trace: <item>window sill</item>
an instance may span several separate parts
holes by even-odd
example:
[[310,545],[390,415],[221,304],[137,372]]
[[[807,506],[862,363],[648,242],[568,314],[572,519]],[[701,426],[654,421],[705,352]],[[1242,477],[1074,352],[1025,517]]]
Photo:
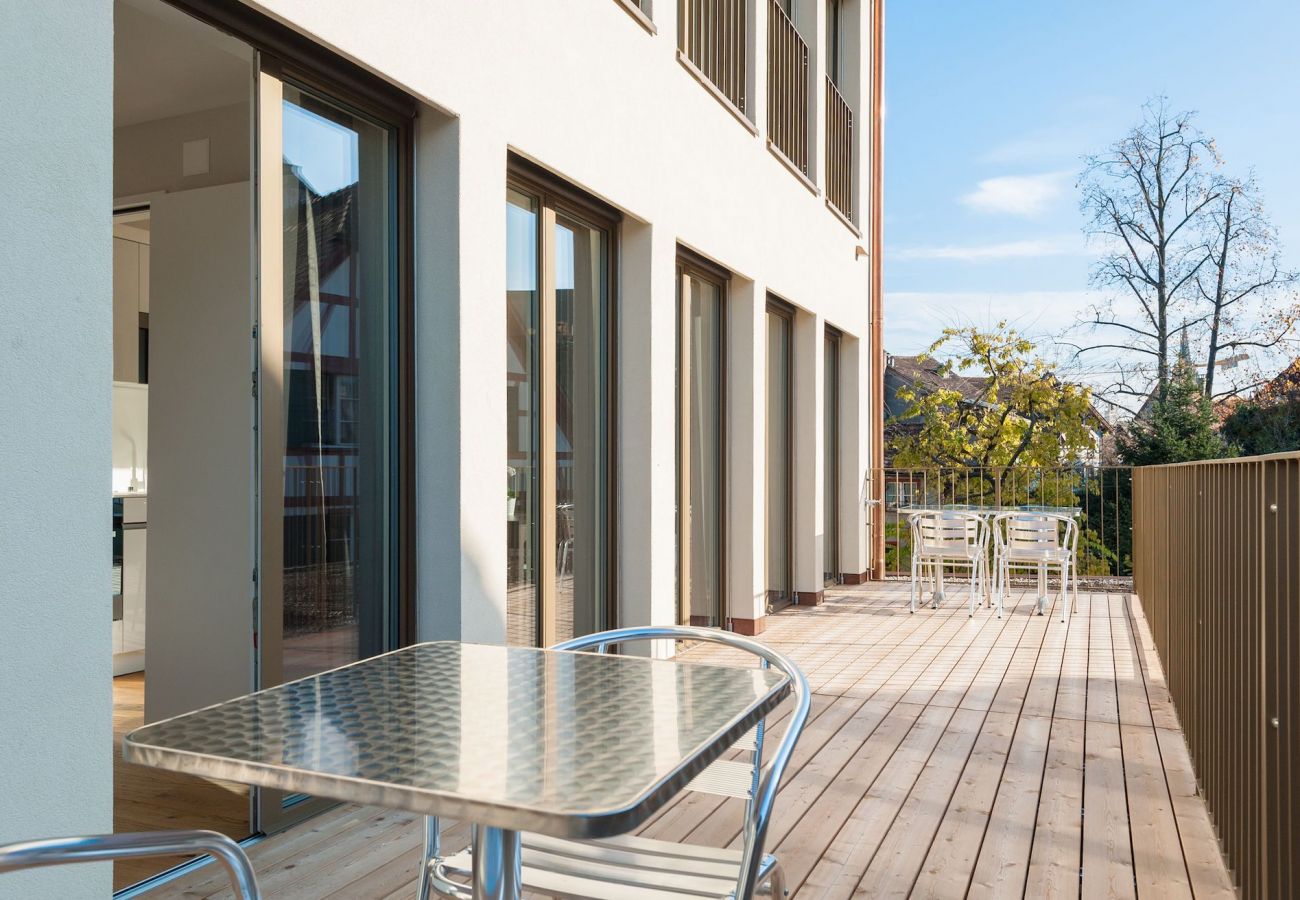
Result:
[[862,231],[828,198],[825,201],[828,209],[858,238],[862,238]]
[[682,51],[677,49],[677,60],[726,110],[732,114],[741,125],[754,136],[758,135],[758,129],[742,110],[733,103]]
[[769,150],[799,181],[805,187],[815,196],[820,196],[820,191],[816,184],[804,173],[777,147],[769,137],[767,144]]
[[657,35],[657,27],[653,21],[640,7],[634,0],[615,0],[627,13],[651,35]]

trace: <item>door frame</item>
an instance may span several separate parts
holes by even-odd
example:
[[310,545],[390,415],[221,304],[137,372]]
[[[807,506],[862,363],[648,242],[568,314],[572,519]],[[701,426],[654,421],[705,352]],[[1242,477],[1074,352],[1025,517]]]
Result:
[[535,639],[539,646],[549,646],[558,640],[556,589],[555,456],[555,344],[553,338],[557,314],[551,300],[555,278],[552,237],[557,217],[571,218],[607,233],[605,336],[608,404],[604,411],[606,492],[604,516],[605,546],[602,611],[608,628],[618,627],[618,486],[621,482],[618,465],[619,307],[618,283],[621,212],[517,154],[508,153],[506,186],[532,198],[537,202],[537,368],[534,400],[537,479],[536,557],[534,565],[537,610]]
[[717,487],[718,541],[718,627],[730,629],[730,610],[727,572],[728,554],[727,510],[730,497],[729,487],[728,368],[728,304],[731,275],[729,271],[679,244],[677,251],[677,411],[676,420],[678,571],[678,619],[681,624],[690,624],[689,592],[691,556],[689,486],[690,466],[689,395],[691,347],[687,326],[690,299],[686,289],[692,277],[715,286],[719,292],[719,318],[717,387],[719,444],[717,466],[719,483]]
[[[414,481],[414,380],[412,196],[413,120],[394,116],[390,107],[376,108],[361,97],[259,48],[255,77],[252,179],[254,183],[255,310],[256,484],[256,567],[254,573],[255,689],[262,689],[283,682],[280,651],[283,616],[283,480],[273,473],[282,471],[285,440],[283,420],[283,299],[278,288],[266,290],[267,286],[283,284],[283,247],[282,106],[284,85],[301,87],[351,109],[392,129],[392,207],[396,227],[389,248],[394,296],[389,322],[389,386],[387,421],[396,432],[388,446],[389,595],[383,649],[388,650],[410,643],[415,634]],[[263,788],[254,792],[254,831],[265,833],[280,830],[327,809],[334,801],[309,797],[288,803],[286,793]]]
[[[766,312],[785,320],[788,331],[785,358],[785,375],[786,419],[784,437],[786,464],[785,481],[786,545],[784,549],[787,578],[784,596],[778,597],[774,604],[766,575],[764,588],[767,605],[766,613],[776,612],[794,603],[794,418],[794,380],[795,306],[769,292],[766,298]],[[765,452],[765,488],[771,488],[771,462]],[[765,414],[770,408],[770,398],[766,398],[766,383],[770,380],[771,360],[767,360],[765,379]],[[764,504],[765,536],[771,534],[767,519],[771,502]],[[768,342],[768,321],[765,315],[764,343]],[[765,545],[764,560],[766,573],[767,549]]]
[[823,391],[829,386],[833,388],[833,403],[828,404],[833,414],[833,421],[823,423],[824,461],[824,482],[829,486],[824,489],[823,501],[830,500],[823,514],[824,522],[830,522],[833,526],[823,538],[823,586],[839,585],[842,581],[840,530],[841,479],[842,365],[843,335],[839,329],[829,323],[824,326],[824,351],[834,348],[834,378],[829,380],[825,376],[830,357],[828,352],[824,352],[823,365]]

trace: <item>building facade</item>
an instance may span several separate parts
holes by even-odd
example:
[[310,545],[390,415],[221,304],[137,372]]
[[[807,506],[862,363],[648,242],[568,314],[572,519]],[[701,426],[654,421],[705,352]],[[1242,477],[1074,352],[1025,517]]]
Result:
[[[881,0],[520,0],[502,3],[63,0],[15,10],[0,38],[5,102],[20,124],[0,140],[14,205],[2,256],[8,289],[0,303],[8,402],[0,459],[21,477],[11,500],[31,514],[0,546],[9,586],[0,654],[6,690],[0,704],[0,839],[113,830],[112,727],[126,678],[142,692],[140,720],[155,719],[420,639],[540,644],[615,625],[688,622],[759,634],[769,613],[791,603],[820,603],[827,584],[864,581],[880,562],[870,524],[882,412],[879,267]],[[0,878],[0,896],[103,896],[109,871],[88,868]],[[312,810],[276,797],[239,795],[230,831],[270,831]],[[104,539],[111,457],[113,498],[148,505]],[[114,569],[114,628],[109,632],[103,574]]]

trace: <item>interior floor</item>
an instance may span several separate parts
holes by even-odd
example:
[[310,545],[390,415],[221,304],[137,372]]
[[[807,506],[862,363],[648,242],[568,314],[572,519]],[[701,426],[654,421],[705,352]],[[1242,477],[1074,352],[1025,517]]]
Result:
[[[238,840],[249,834],[249,789],[241,785],[209,780],[126,763],[121,756],[122,737],[131,730],[144,724],[145,673],[139,672],[113,678],[114,724],[113,756],[114,774],[114,832],[201,828],[215,830]],[[117,861],[114,865],[113,888],[118,891],[184,861],[184,856]]]

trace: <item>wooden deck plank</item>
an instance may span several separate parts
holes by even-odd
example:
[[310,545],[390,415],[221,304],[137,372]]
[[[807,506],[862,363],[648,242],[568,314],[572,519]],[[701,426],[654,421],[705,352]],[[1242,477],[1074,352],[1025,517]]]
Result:
[[[794,656],[814,684],[813,713],[777,799],[767,847],[780,858],[798,898],[921,897],[1233,896],[1233,890],[1196,783],[1139,604],[1121,596],[1082,595],[1068,631],[1059,621],[1059,606],[1042,617],[1031,614],[1032,590],[1014,592],[1003,621],[981,608],[971,620],[962,602],[908,614],[906,584],[857,586],[829,592],[825,605],[790,609],[772,617],[761,640]],[[253,846],[250,853],[269,897],[375,900],[413,896],[423,824],[417,815],[346,806]],[[739,801],[685,793],[645,824],[645,834],[722,846],[738,842],[742,816]],[[158,888],[148,897],[228,897],[223,872],[209,864]],[[454,850],[468,841],[468,828],[447,823],[446,846]],[[728,659],[702,645],[690,658]],[[778,735],[788,705],[770,719]]]
[[1135,896],[1131,843],[1119,726],[1111,722],[1087,720],[1085,724],[1084,791],[1081,897],[1085,900],[1096,898],[1122,898]]
[[1035,825],[1033,843],[1025,887],[1025,896],[1035,898],[1056,898],[1077,897],[1080,889],[1080,850],[1082,837],[1084,750],[1084,723],[1076,719],[1053,719]]
[[854,893],[856,897],[904,898],[909,896],[926,858],[930,843],[942,821],[950,797],[981,731],[986,714],[978,710],[958,708],[949,722],[947,729],[881,843]]
[[1154,729],[1150,726],[1120,725],[1122,745],[1135,878],[1139,896],[1155,893],[1163,897],[1191,897],[1190,881]]

